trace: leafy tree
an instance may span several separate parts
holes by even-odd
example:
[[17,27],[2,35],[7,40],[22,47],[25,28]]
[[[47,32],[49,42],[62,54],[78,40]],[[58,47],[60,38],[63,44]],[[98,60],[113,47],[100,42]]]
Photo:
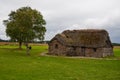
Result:
[[6,32],[7,36],[8,36],[12,39],[10,40],[18,41],[19,43],[19,48],[21,48],[23,42],[27,44],[27,48],[28,46],[28,42],[32,41],[36,39],[43,40],[44,38],[44,37],[46,30],[45,26],[46,22],[43,18],[42,14],[38,11],[36,9],[32,9],[29,7],[22,7],[15,11],[10,11],[12,12],[8,15],[9,17],[8,19],[3,21],[3,22],[6,27]]

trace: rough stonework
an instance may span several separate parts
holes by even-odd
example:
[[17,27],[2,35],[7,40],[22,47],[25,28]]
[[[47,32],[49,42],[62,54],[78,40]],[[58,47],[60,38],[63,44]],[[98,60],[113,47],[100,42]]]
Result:
[[92,57],[102,57],[109,56],[113,55],[113,47],[110,40],[108,33],[106,30],[92,29],[88,29],[84,30],[67,30],[63,32],[60,34],[58,34],[50,41],[49,46],[49,54],[52,55],[70,56],[77,56]]

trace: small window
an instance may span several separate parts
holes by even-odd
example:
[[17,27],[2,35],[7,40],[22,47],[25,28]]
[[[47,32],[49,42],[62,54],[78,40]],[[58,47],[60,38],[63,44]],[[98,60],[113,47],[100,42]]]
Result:
[[98,50],[95,48],[93,48],[94,52],[96,52]]
[[69,36],[66,36],[66,38],[69,38]]
[[84,53],[85,53],[85,47],[81,47],[81,52]]
[[58,49],[58,44],[55,44],[55,49]]
[[72,47],[75,52],[76,48],[77,47],[72,46],[74,47]]

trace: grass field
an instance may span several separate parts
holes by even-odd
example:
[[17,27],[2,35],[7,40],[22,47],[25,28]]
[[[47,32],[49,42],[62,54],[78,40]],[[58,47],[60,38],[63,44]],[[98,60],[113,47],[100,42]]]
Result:
[[114,57],[109,57],[109,59],[104,58],[102,59],[96,59],[78,58],[72,58],[60,57],[44,56],[40,56],[40,53],[45,52],[47,52],[48,46],[46,45],[34,45],[32,46],[32,50],[30,51],[31,55],[32,56],[26,56],[26,51],[24,46],[22,50],[17,49],[18,46],[14,45],[1,45],[0,48],[0,80],[120,80],[120,48],[115,48],[114,51],[115,54]]

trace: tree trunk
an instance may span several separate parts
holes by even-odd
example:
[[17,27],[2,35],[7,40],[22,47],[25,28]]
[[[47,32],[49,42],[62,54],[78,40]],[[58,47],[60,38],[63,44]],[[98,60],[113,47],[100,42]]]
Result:
[[19,49],[22,49],[22,42],[19,42]]

